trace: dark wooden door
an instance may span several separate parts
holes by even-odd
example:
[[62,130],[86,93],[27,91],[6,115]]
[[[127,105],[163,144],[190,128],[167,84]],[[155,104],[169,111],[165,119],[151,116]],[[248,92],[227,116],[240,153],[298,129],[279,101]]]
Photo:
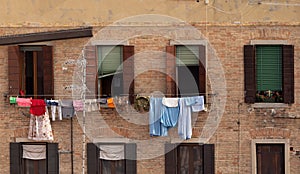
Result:
[[285,168],[284,163],[284,144],[258,144],[256,145],[257,165],[257,173],[260,174],[284,174]]

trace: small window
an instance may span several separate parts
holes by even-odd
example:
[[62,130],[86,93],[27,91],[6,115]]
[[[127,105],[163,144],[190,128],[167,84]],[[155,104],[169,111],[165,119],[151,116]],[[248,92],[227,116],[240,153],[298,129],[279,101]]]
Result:
[[13,96],[20,96],[36,98],[53,98],[53,68],[52,51],[52,47],[46,46],[12,46],[8,48],[8,69],[9,83],[9,94]]

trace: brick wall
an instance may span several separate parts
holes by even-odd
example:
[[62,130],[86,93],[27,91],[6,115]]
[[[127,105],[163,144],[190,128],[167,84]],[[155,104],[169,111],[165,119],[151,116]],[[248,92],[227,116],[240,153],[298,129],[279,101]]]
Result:
[[[204,33],[210,45],[208,61],[208,93],[217,95],[208,97],[208,112],[202,112],[195,116],[193,133],[194,137],[191,141],[197,141],[200,136],[209,116],[222,117],[217,125],[217,129],[208,142],[215,144],[215,155],[216,173],[221,174],[244,173],[251,173],[251,140],[259,138],[280,139],[287,138],[291,147],[295,150],[300,150],[300,136],[299,101],[297,97],[300,93],[299,89],[300,77],[299,59],[300,53],[299,26],[250,25],[238,26],[216,26],[210,25],[206,27],[201,24],[194,24],[200,33]],[[287,40],[289,44],[295,45],[295,104],[290,105],[286,108],[255,108],[244,103],[244,88],[243,45],[249,44],[250,40]],[[131,112],[127,114],[118,110],[108,109],[103,109],[99,112],[93,112],[86,115],[86,142],[101,138],[127,138],[131,141],[137,143],[138,155],[139,160],[137,164],[138,173],[164,173],[164,167],[163,144],[171,140],[171,137],[177,137],[176,129],[170,130],[168,137],[149,137],[148,113],[139,113],[130,108]],[[162,29],[161,33],[166,33],[166,36],[145,35],[139,35],[128,40],[129,45],[135,45],[135,93],[148,94],[155,90],[166,92],[164,73],[165,67],[165,58],[163,54],[170,40],[175,38],[194,37],[187,34],[177,37],[174,33],[168,34],[167,29]],[[9,173],[9,142],[15,141],[16,138],[26,138],[29,124],[28,108],[20,108],[8,105],[8,100],[2,95],[8,92],[7,71],[7,46],[0,46],[0,75],[1,87],[0,120],[0,147],[1,151],[0,162],[1,173]],[[80,39],[63,40],[50,42],[54,49],[54,69],[55,77],[54,81],[55,96],[62,99],[72,97],[72,92],[63,88],[74,82],[75,65],[63,65],[67,59],[78,59],[84,45],[88,42],[88,38]],[[82,116],[80,113],[73,121],[74,170],[77,174],[82,172],[83,133],[82,128]],[[54,142],[59,142],[59,149],[67,151],[71,148],[70,120],[65,119],[61,121],[51,122],[54,135]],[[0,35],[55,30],[59,28],[1,28]],[[71,172],[70,154],[60,154],[60,172],[66,174]],[[290,151],[290,174],[300,173],[299,165],[300,159]],[[134,33],[134,29],[130,30],[127,28],[116,34],[110,33],[110,37],[116,39],[122,39],[122,35],[126,36]],[[220,86],[222,78],[218,75],[224,73],[224,77],[226,86]],[[272,109],[276,109],[276,114],[272,114]],[[218,68],[217,64],[221,65],[222,69]],[[63,70],[64,66],[68,70]]]

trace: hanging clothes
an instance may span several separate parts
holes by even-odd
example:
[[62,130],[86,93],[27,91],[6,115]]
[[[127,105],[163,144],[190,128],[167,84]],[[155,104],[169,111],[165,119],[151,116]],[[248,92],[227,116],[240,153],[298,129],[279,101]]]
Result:
[[157,98],[151,97],[150,100],[149,118],[149,122],[150,136],[167,136],[167,127],[164,127],[162,123],[161,123],[162,105],[162,98]]
[[14,97],[10,96],[9,98],[10,104],[16,104],[17,102],[17,97]]
[[162,123],[162,125],[168,129],[168,128],[175,127],[177,123],[179,115],[179,109],[178,98],[165,98],[165,96],[162,100],[162,110],[160,122]]
[[62,111],[61,100],[56,100],[58,103],[57,108],[56,106],[58,115],[59,120],[62,120]]
[[18,106],[23,107],[30,107],[31,105],[31,98],[17,98],[16,101],[18,105]]
[[202,96],[195,96],[193,97],[187,97],[185,98],[186,104],[187,106],[191,106],[192,107],[192,111],[195,112],[199,112],[204,110],[204,97]]
[[190,106],[186,105],[188,99],[186,97],[184,98],[180,98],[179,101],[180,108],[178,122],[178,133],[179,137],[186,140],[186,139],[190,139],[192,136],[192,126],[191,119],[192,111]]
[[40,116],[45,114],[46,110],[45,111],[46,105],[45,100],[41,99],[32,99],[31,102],[32,103],[30,107],[30,112],[31,114],[36,116]]
[[84,104],[82,100],[73,100],[73,104],[75,111],[83,111],[84,108],[83,107]]
[[96,111],[99,109],[97,102],[97,99],[86,99],[85,102],[85,111],[89,112]]
[[29,126],[28,139],[31,139],[37,141],[52,141],[53,139],[52,127],[51,126],[49,116],[47,107],[45,107],[46,112],[42,115],[37,116],[32,114],[30,116],[30,122]]
[[107,106],[110,108],[115,108],[114,98],[108,98],[107,101]]
[[69,118],[74,116],[75,112],[73,105],[73,100],[61,100],[60,103],[61,104],[62,116],[64,118]]
[[51,109],[51,113],[52,121],[55,121],[56,115],[56,110],[58,110],[58,105],[59,101],[57,100],[47,100],[46,102],[48,107],[49,105]]

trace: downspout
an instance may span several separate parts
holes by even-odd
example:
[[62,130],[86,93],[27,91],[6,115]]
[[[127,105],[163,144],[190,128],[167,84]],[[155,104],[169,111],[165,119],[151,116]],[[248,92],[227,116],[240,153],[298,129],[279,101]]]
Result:
[[73,146],[73,117],[71,117],[71,122],[70,120],[71,124],[71,173],[73,174],[74,172],[74,165],[73,167],[74,163],[73,156],[74,155]]

